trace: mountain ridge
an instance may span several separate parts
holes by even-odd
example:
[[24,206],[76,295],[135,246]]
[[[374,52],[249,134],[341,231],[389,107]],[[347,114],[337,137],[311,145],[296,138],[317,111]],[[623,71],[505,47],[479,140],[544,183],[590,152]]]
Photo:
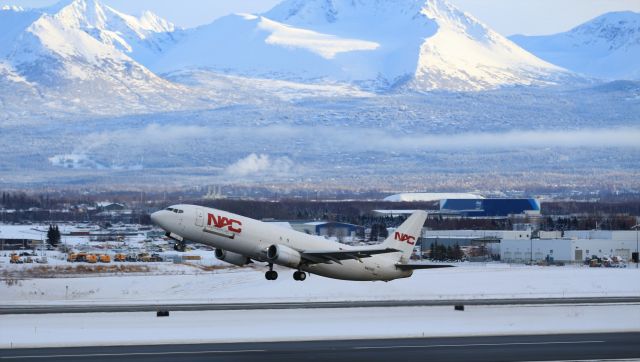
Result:
[[640,13],[628,11],[606,13],[577,26],[566,32],[541,36],[514,35],[509,38],[531,52],[546,60],[564,67],[574,72],[607,80],[640,80],[640,62],[632,61],[640,58]]
[[[276,77],[284,74],[301,81],[313,81],[318,79],[359,84],[372,84],[381,91],[403,87],[418,90],[441,90],[464,91],[483,90],[512,85],[547,85],[566,72],[533,56],[471,16],[443,0],[394,0],[390,1],[334,0],[286,0],[264,14],[256,15],[230,15],[194,30],[189,39],[170,50],[165,57],[151,68],[161,72],[171,72],[180,68],[214,69],[253,76]],[[261,59],[258,69],[254,63],[246,63],[246,59]],[[455,43],[465,44],[463,49]]]

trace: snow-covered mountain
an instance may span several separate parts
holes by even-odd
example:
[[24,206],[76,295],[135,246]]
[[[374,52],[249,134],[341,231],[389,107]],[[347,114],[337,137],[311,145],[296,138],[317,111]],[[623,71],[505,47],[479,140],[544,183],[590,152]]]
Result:
[[543,84],[566,74],[564,70],[537,58],[489,28],[470,15],[459,10],[444,0],[286,0],[263,15],[230,15],[192,31],[156,63],[149,65],[153,70],[164,73],[188,68],[207,69],[245,75],[312,81],[323,80],[370,85],[378,89],[387,89],[405,86],[421,90],[483,90],[508,85],[522,85]]
[[514,42],[545,60],[576,72],[595,77],[607,79],[617,79],[640,80],[640,13],[627,11],[607,13],[583,24],[567,32],[545,36],[531,36],[517,35],[510,37]]
[[0,76],[5,96],[14,91],[11,86],[34,90],[39,99],[25,99],[25,104],[34,104],[39,101],[50,106],[71,110],[74,106],[99,112],[102,107],[109,113],[115,108],[128,107],[134,113],[150,105],[154,108],[166,107],[173,110],[174,99],[187,92],[186,88],[172,83],[159,77],[124,52],[141,56],[157,51],[159,44],[155,35],[172,31],[171,25],[148,14],[138,19],[121,14],[92,0],[74,0],[61,2],[50,8],[26,11],[19,8],[5,8],[0,11]]
[[55,15],[55,17],[68,27],[82,30],[105,45],[110,45],[123,52],[142,64],[146,64],[162,54],[166,49],[174,45],[181,38],[182,30],[177,28],[171,23],[161,18],[149,11],[144,12],[139,18],[118,11],[95,0],[65,0],[44,11]]

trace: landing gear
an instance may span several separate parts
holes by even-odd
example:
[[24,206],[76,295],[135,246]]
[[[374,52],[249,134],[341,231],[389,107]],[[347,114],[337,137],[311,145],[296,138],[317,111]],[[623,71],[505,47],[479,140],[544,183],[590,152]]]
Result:
[[273,270],[273,263],[269,263],[269,272],[268,270],[265,274],[265,278],[268,280],[275,280],[278,278],[278,274],[277,272]]
[[299,281],[305,281],[307,276],[305,272],[299,271],[295,271],[293,275],[294,280]]
[[180,252],[185,252],[186,250],[186,243],[183,241],[176,241],[176,243],[174,243],[174,250]]

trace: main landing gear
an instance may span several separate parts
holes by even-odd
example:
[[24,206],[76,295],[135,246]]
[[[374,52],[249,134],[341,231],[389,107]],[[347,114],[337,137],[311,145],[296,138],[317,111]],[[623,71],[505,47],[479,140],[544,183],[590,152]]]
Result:
[[295,271],[293,275],[294,280],[299,281],[305,281],[307,276],[305,272],[299,271]]
[[278,274],[277,272],[273,270],[273,264],[271,263],[269,263],[269,272],[268,270],[265,274],[265,278],[268,280],[275,280],[278,278]]

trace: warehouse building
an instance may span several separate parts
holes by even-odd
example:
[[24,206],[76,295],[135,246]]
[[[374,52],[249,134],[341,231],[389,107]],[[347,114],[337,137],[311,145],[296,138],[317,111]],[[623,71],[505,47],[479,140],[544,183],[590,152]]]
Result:
[[582,263],[585,259],[594,256],[599,258],[616,256],[627,262],[631,260],[633,252],[637,251],[636,231],[567,231],[562,239],[554,236],[546,239],[543,233],[541,238],[528,240],[520,239],[503,239],[500,244],[500,255],[502,261],[519,263],[532,261],[537,262],[548,260],[557,262],[572,263]]

